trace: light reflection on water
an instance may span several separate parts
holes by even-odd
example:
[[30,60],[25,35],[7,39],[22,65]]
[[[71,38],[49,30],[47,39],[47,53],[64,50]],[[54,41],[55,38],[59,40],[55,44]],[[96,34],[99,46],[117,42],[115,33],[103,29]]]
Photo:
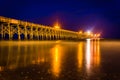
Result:
[[58,44],[54,46],[51,51],[52,59],[52,71],[55,76],[59,76],[61,63],[62,58],[61,60],[62,56],[60,55],[62,55],[61,46]]
[[91,60],[91,47],[92,47],[90,43],[90,39],[87,39],[86,48],[86,66],[89,71]]
[[100,57],[101,59],[100,54],[100,48],[99,39],[92,41],[94,40],[87,39],[86,46],[86,69],[89,76],[91,74],[91,70],[93,70],[90,68],[94,68],[99,67],[100,63]]
[[78,68],[82,68],[83,64],[83,42],[79,42],[78,47],[78,56],[77,54],[78,62]]
[[21,67],[25,67],[30,65],[33,64],[37,64],[45,62],[46,55],[48,55],[49,51],[49,47],[51,47],[54,45],[50,45],[55,43],[49,42],[51,43],[47,42],[37,42],[37,45],[35,41],[35,45],[33,42],[29,44],[27,41],[27,43],[21,42],[9,42],[11,43],[7,42],[3,42],[3,44],[2,42],[0,47],[1,51],[1,56],[0,56],[2,60],[0,60],[1,64],[1,65],[6,64],[4,65],[5,69],[13,69]]
[[[101,57],[101,50],[100,43],[99,39],[93,40],[87,39],[86,41],[74,42],[56,41],[35,41],[37,42],[31,41],[1,41],[0,44],[0,74],[3,72],[9,71],[9,73],[13,71],[14,71],[12,77],[16,76],[20,76],[15,73],[15,72],[21,68],[25,68],[27,71],[27,68],[29,68],[34,65],[36,66],[38,65],[37,69],[41,72],[46,74],[47,73],[48,73],[45,78],[53,80],[53,76],[61,79],[62,80],[66,78],[67,80],[70,75],[70,79],[73,80],[77,80],[81,79],[80,75],[84,75],[84,77],[87,77],[88,80],[92,78],[89,77],[94,76],[95,78],[96,74],[98,75],[103,72],[100,72],[101,67],[103,63]],[[42,71],[40,70],[41,68],[46,71]],[[42,78],[44,75],[41,74]],[[78,77],[74,77],[78,75],[79,75]],[[4,77],[5,79],[5,76],[1,76]],[[33,75],[32,72],[31,75]],[[35,75],[37,75],[36,72]],[[6,73],[7,77],[9,74],[7,75]],[[89,76],[86,76],[87,74]],[[103,47],[103,42],[102,45]],[[104,50],[103,52],[105,53]],[[48,76],[49,73],[49,78]],[[33,78],[34,80],[34,75]],[[118,44],[117,46],[119,46]],[[94,72],[95,74],[93,74]],[[54,79],[56,79],[55,77]]]
[[[52,72],[55,76],[59,76],[60,70],[61,70],[60,66],[64,66],[65,65],[61,65],[62,57],[65,57],[63,56],[62,56],[65,51],[61,42],[51,42],[48,41],[44,42],[13,42],[3,42],[1,45],[1,56],[2,60],[1,61],[0,60],[1,64],[0,70],[1,72],[4,66],[4,69],[15,69],[21,67],[26,67],[32,64],[39,64],[47,62],[52,62],[50,63],[52,67],[51,68]],[[76,58],[78,59],[78,68],[82,68],[84,66],[83,61],[84,58],[85,58],[87,70],[91,67],[92,62],[91,61],[93,58],[93,65],[99,65],[100,60],[99,45],[99,41],[90,41],[90,39],[87,39],[86,46],[86,57],[84,57],[85,51],[84,50],[84,42],[80,42],[78,43],[76,42],[78,46],[78,54]],[[64,42],[62,43],[66,45],[64,46],[68,47],[68,51],[70,47],[66,46],[70,42],[66,43],[68,42],[64,43]],[[76,47],[76,44],[73,44],[73,49],[75,45]],[[74,54],[76,54],[75,52]]]

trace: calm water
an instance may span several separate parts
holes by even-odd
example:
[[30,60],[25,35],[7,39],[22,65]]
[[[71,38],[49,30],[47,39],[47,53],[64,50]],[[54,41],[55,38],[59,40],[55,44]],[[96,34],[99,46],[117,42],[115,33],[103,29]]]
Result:
[[87,41],[74,42],[56,41],[8,41],[1,41],[0,44],[0,80],[120,80],[120,41],[101,41],[97,40],[93,41],[89,39],[85,40]]

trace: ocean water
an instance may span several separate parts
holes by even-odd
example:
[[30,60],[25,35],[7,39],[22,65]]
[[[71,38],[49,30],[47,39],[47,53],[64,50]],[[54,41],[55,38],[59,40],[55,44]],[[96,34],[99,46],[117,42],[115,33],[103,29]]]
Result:
[[96,40],[92,40],[88,39],[84,41],[75,42],[69,41],[0,41],[0,80],[120,80],[120,42],[119,40],[115,41],[115,40],[108,41],[106,40],[102,41],[98,39]]

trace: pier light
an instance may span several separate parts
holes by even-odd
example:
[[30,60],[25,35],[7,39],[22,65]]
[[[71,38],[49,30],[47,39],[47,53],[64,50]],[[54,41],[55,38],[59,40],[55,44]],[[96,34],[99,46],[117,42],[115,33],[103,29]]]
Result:
[[94,37],[97,37],[97,34],[94,34]]
[[56,23],[55,21],[54,28],[56,29],[60,29],[60,25],[58,21]]
[[100,37],[100,33],[96,34],[96,37],[99,38]]
[[87,33],[87,35],[91,35],[93,33],[89,30],[85,33]]
[[101,34],[99,33],[95,34],[94,33],[94,38],[99,38]]
[[84,32],[81,30],[80,29],[79,34],[82,34]]
[[87,31],[87,34],[90,35],[91,33],[91,31]]
[[91,34],[91,38],[92,37],[95,35]]
[[100,37],[100,33],[99,34],[98,32],[97,37]]
[[58,26],[53,26],[57,29],[60,29],[60,27]]

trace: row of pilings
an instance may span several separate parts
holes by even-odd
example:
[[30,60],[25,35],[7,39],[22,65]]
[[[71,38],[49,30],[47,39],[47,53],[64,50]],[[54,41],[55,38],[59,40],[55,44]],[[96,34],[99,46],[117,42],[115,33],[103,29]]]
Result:
[[0,15],[0,40],[79,40],[84,39],[88,37],[86,34],[76,32],[62,29],[58,29],[47,26],[36,24],[28,22],[18,20],[2,17]]

